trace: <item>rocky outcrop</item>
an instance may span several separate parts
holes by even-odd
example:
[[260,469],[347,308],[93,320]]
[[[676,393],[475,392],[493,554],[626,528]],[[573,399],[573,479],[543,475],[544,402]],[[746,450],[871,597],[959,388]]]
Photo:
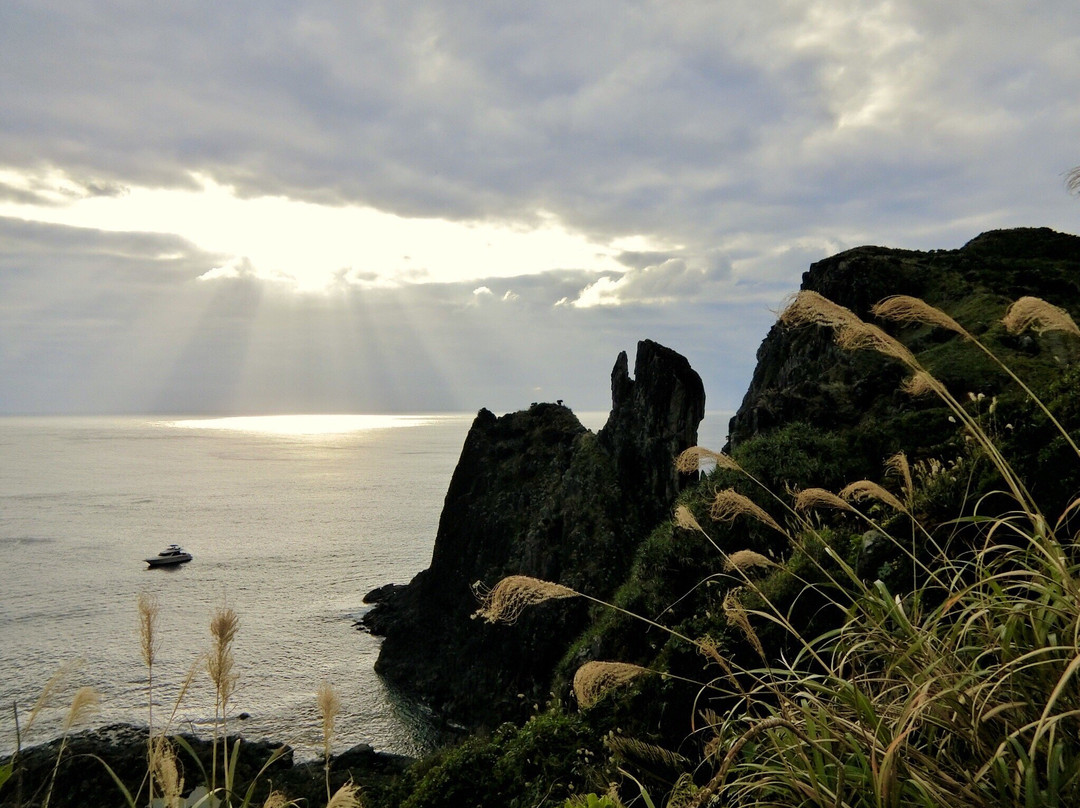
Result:
[[681,482],[672,465],[674,455],[696,442],[697,428],[705,412],[702,381],[682,356],[651,341],[638,344],[635,380],[629,377],[627,356],[620,355],[612,376],[613,408],[607,425],[597,436],[585,429],[570,410],[558,404],[542,404],[500,417],[482,409],[472,425],[447,493],[430,566],[401,591],[392,592],[362,619],[369,631],[386,636],[375,668],[390,685],[425,702],[442,716],[472,726],[492,725],[527,713],[536,702],[546,701],[550,673],[585,622],[586,604],[575,600],[552,602],[527,611],[517,626],[489,625],[471,618],[477,607],[473,583],[491,586],[508,574],[523,574],[560,583],[598,597],[609,596],[628,570],[637,544],[657,519],[669,512]]
[[[128,804],[112,774],[118,778],[137,803],[146,804],[147,729],[121,724],[73,734],[63,743],[59,740],[24,750],[17,756],[0,761],[0,767],[12,762],[13,774],[0,791],[0,808],[31,808],[42,805],[48,793],[48,804],[54,808],[121,807]],[[292,750],[284,746],[267,768],[263,769],[281,745],[265,741],[247,741],[232,735],[228,740],[230,751],[240,739],[234,767],[236,789],[241,795],[254,783],[252,804],[261,805],[272,787],[305,804],[322,805],[325,801],[325,772],[322,760],[294,764]],[[351,780],[373,790],[397,777],[413,762],[410,758],[373,751],[369,745],[360,745],[330,759],[331,789]],[[182,733],[179,743],[173,743],[179,775],[184,779],[183,795],[207,786],[203,773],[211,771],[212,742]]]
[[[816,291],[872,322],[870,306],[888,295],[917,296],[971,324],[1006,356],[1041,354],[1045,367],[1032,369],[1052,376],[1055,364],[1075,359],[1075,346],[1054,335],[1011,337],[997,323],[1009,302],[1023,295],[1035,295],[1074,312],[1080,307],[1080,238],[1042,227],[985,232],[957,250],[916,251],[863,246],[814,263],[803,276],[801,289]],[[777,325],[770,330],[759,350],[753,380],[728,430],[732,446],[793,421],[812,424],[817,428],[836,431],[927,407],[896,392],[904,368],[867,352],[845,352],[833,346],[831,330],[819,328],[786,329]],[[958,340],[952,333],[924,328],[897,329],[884,324],[929,363],[936,375],[960,393],[985,391],[988,395],[1008,386],[998,369],[953,350],[948,343]]]
[[614,460],[623,491],[644,493],[637,519],[649,528],[666,515],[669,505],[687,481],[673,471],[672,458],[684,449],[696,443],[698,426],[703,418],[705,396],[701,380],[685,358],[649,340],[639,346],[635,367],[637,379],[630,379],[626,353],[621,353],[612,372],[612,409],[607,424],[599,433],[599,442]]

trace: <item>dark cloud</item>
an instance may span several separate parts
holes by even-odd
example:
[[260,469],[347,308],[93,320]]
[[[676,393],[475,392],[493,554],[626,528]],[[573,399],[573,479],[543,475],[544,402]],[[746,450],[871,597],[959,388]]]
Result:
[[[815,2],[616,4],[555,1],[533,4],[273,2],[80,4],[59,0],[7,0],[0,10],[0,200],[57,206],[67,198],[122,194],[127,187],[199,188],[198,171],[249,196],[273,194],[327,204],[367,205],[406,216],[509,221],[524,227],[550,217],[601,244],[643,235],[656,247],[621,252],[622,274],[568,266],[538,275],[437,285],[418,267],[398,290],[373,288],[385,267],[345,268],[327,296],[297,295],[283,285],[256,281],[233,256],[210,255],[175,237],[102,233],[3,220],[0,230],[0,411],[152,409],[198,410],[511,408],[541,397],[585,400],[602,409],[613,355],[647,336],[684,351],[704,373],[712,401],[736,402],[774,307],[813,259],[863,243],[915,248],[956,247],[984,229],[1029,224],[1075,231],[1080,209],[1063,188],[1063,172],[1080,161],[1074,135],[1080,122],[1079,15],[1057,0],[986,5],[866,3],[855,6]],[[56,174],[64,183],[26,182]]]
[[0,159],[15,166],[52,165],[108,183],[183,184],[192,169],[207,172],[248,194],[273,193],[326,202],[358,201],[403,214],[463,218],[511,216],[527,220],[543,209],[598,237],[654,233],[693,252],[719,246],[736,234],[766,244],[839,231],[903,236],[971,227],[973,216],[995,227],[1028,215],[1016,200],[1041,191],[1043,224],[1065,226],[1058,174],[1074,163],[1079,80],[1069,44],[1080,26],[1052,0],[974,13],[874,2],[856,11],[814,3],[762,3],[746,9],[709,3],[623,7],[565,2],[507,5],[366,3],[350,8],[332,2],[90,6],[12,1],[0,11],[0,52],[6,79],[0,93]]

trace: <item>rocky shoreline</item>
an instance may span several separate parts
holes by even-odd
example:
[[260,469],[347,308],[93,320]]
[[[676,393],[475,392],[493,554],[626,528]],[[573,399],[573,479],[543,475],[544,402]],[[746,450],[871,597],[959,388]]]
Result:
[[[69,735],[61,750],[61,739],[23,750],[19,755],[0,760],[0,767],[14,761],[12,776],[0,792],[0,808],[31,808],[42,804],[55,768],[56,774],[48,804],[57,808],[94,805],[98,808],[127,805],[124,795],[110,773],[111,769],[138,803],[145,802],[148,734],[145,727],[117,724]],[[236,771],[236,789],[241,795],[254,783],[252,803],[260,806],[272,788],[284,792],[293,800],[305,799],[308,806],[322,804],[326,798],[324,761],[294,762],[293,751],[287,746],[264,772],[263,767],[283,745],[265,740],[253,741],[230,735],[228,741],[230,749],[240,740]],[[414,761],[408,757],[376,751],[370,745],[361,744],[330,758],[330,775],[332,791],[349,781],[362,785],[365,790],[378,790],[402,774]],[[177,734],[182,742],[174,744],[179,772],[188,785],[182,791],[186,794],[203,783],[203,771],[210,772],[213,742],[187,734]]]

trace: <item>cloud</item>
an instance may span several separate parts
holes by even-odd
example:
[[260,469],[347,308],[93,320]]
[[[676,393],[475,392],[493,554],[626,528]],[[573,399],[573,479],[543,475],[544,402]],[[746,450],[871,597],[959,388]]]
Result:
[[186,188],[193,170],[234,186],[245,196],[275,195],[322,204],[360,204],[401,216],[536,223],[541,210],[602,243],[624,235],[649,234],[697,254],[735,238],[752,239],[761,250],[798,238],[847,234],[875,242],[902,237],[911,247],[971,234],[973,217],[987,227],[1014,223],[1068,225],[1059,174],[1074,163],[1080,83],[1071,46],[1080,24],[1060,3],[996,4],[979,11],[922,4],[766,1],[750,7],[698,2],[613,15],[599,5],[555,1],[538,5],[460,8],[434,3],[371,2],[355,9],[326,2],[303,2],[268,10],[254,2],[102,8],[11,3],[1,12],[0,47],[7,56],[0,155],[8,166],[54,166],[110,184]]
[[242,257],[234,257],[222,264],[214,267],[199,275],[197,279],[201,281],[210,281],[226,279],[255,278],[257,277],[249,259]]
[[454,221],[430,218],[406,218],[358,205],[328,206],[276,196],[240,197],[235,188],[221,185],[208,177],[196,175],[197,189],[161,189],[133,186],[118,195],[85,192],[75,181],[56,169],[40,175],[6,171],[21,188],[59,188],[44,205],[35,196],[0,202],[0,215],[115,232],[173,232],[206,251],[229,255],[230,272],[242,264],[253,277],[289,281],[302,290],[322,289],[333,283],[350,282],[392,285],[408,282],[469,279],[496,274],[545,271],[559,266],[616,267],[616,249],[569,230],[549,214],[530,225],[492,221]]
[[607,410],[611,367],[620,350],[633,351],[637,341],[649,337],[685,353],[703,376],[714,402],[733,409],[750,376],[753,351],[773,316],[761,305],[752,313],[733,314],[746,304],[704,298],[637,308],[631,317],[612,316],[611,309],[555,308],[554,303],[596,282],[597,276],[575,270],[484,280],[480,287],[468,282],[416,284],[394,288],[342,285],[325,294],[298,294],[287,287],[252,278],[242,266],[220,270],[211,280],[199,280],[218,260],[168,236],[128,235],[0,219],[0,413],[51,412],[114,413],[214,413],[456,411],[485,407],[506,411],[528,406],[532,401],[562,399],[578,410]]
[[[585,287],[575,299],[564,298],[558,304],[584,308],[632,304],[643,305],[673,304],[690,298],[711,299],[717,297],[717,287],[731,277],[731,266],[724,255],[715,251],[705,256],[702,263],[692,263],[681,257],[669,257],[657,263],[633,268],[616,277],[604,275]],[[632,264],[642,261],[645,257],[660,258],[660,254],[625,253],[621,260]]]
[[[603,407],[611,358],[644,336],[668,343],[703,368],[711,400],[738,400],[774,307],[814,259],[864,243],[920,249],[957,247],[982,230],[1022,224],[1076,230],[1080,209],[1063,188],[1063,172],[1079,162],[1080,74],[1075,68],[1080,17],[1058,0],[983,4],[976,13],[964,4],[766,0],[750,5],[696,1],[621,9],[569,0],[496,6],[377,0],[350,7],[324,0],[287,3],[86,4],[13,0],[0,4],[0,121],[0,410],[316,407],[393,408],[507,406],[535,400],[534,388]],[[377,251],[371,234],[388,235],[397,220],[472,234],[465,242],[411,227]],[[566,249],[540,249],[529,233],[549,234]],[[221,190],[229,204],[209,211],[205,189]],[[74,210],[110,211],[104,218],[64,219]],[[170,213],[146,200],[189,199]],[[318,270],[318,283],[303,282],[303,268]]]

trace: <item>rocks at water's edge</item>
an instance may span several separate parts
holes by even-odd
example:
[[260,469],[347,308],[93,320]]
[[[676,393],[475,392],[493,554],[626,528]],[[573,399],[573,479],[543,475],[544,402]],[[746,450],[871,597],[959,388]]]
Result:
[[389,684],[424,701],[444,717],[471,726],[488,726],[522,715],[547,698],[551,672],[586,622],[586,603],[576,600],[552,602],[529,610],[516,626],[490,625],[471,618],[477,607],[473,583],[491,587],[507,574],[523,574],[560,583],[597,597],[609,596],[625,576],[639,541],[669,511],[683,482],[673,468],[673,457],[696,442],[697,428],[704,415],[704,388],[684,356],[646,339],[638,344],[634,380],[629,376],[627,355],[619,355],[612,374],[613,408],[607,424],[596,436],[584,428],[570,410],[558,404],[542,404],[500,417],[481,409],[470,430],[447,493],[430,566],[405,588],[382,599],[361,621],[373,633],[386,635],[375,668]]
[[[133,796],[141,794],[145,805],[147,761],[147,730],[129,725],[114,725],[69,736],[63,752],[49,802],[51,808],[122,807],[128,803],[104,764],[113,770]],[[326,801],[323,761],[294,764],[292,750],[287,748],[269,768],[259,774],[280,744],[263,741],[242,740],[236,766],[236,783],[241,792],[259,775],[252,804],[261,805],[272,787],[288,794],[291,799],[307,799],[307,804],[320,805]],[[31,808],[43,804],[62,743],[58,740],[25,750],[17,758],[13,776],[0,791],[0,808],[14,807]],[[406,757],[376,752],[366,743],[331,758],[331,786],[334,790],[349,780],[370,786],[381,779],[398,776],[413,761]],[[197,763],[180,744],[174,744],[180,775],[185,779],[184,795],[205,782],[203,771],[211,772],[212,742],[185,734],[180,736],[199,758]],[[230,752],[238,737],[228,738]]]

